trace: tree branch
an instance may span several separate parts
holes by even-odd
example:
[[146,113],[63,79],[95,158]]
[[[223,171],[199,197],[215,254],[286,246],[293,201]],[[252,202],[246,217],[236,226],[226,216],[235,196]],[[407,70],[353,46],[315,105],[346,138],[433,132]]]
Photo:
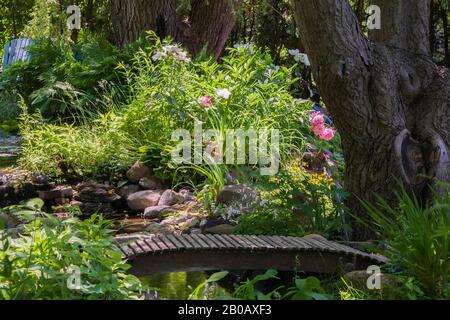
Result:
[[431,55],[429,44],[429,39],[430,33],[429,26],[431,6],[431,0],[374,0],[373,4],[378,5],[381,9],[381,21],[382,25],[380,30],[372,30],[369,35],[371,40],[391,46],[407,50],[413,53],[422,54],[429,56]]

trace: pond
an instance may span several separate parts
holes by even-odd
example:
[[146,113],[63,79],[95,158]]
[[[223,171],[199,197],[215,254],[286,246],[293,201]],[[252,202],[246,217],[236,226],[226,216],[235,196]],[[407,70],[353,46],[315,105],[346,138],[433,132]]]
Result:
[[204,282],[209,278],[210,274],[203,272],[171,272],[173,273],[158,274],[147,276],[141,278],[142,283],[146,285],[153,290],[157,291],[160,299],[177,300],[186,300],[196,287]]
[[20,151],[20,141],[21,141],[20,137],[14,136],[4,131],[0,130],[0,169],[9,167],[14,166],[16,162],[18,154]]

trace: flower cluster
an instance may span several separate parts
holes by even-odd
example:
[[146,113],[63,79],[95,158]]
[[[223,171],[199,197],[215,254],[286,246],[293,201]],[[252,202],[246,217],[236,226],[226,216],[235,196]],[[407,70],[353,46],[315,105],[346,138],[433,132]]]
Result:
[[294,58],[296,62],[300,62],[304,64],[306,66],[310,66],[310,62],[308,57],[306,54],[302,53],[297,49],[293,50],[290,50],[288,51],[290,55],[294,56]]
[[335,130],[331,128],[326,127],[325,125],[325,121],[324,117],[321,112],[315,112],[311,114],[310,125],[311,123],[313,133],[320,139],[324,141],[329,141],[333,139],[335,135]]
[[186,52],[180,48],[174,45],[169,45],[162,47],[162,51],[159,51],[151,57],[155,61],[156,61],[170,57],[174,58],[174,59],[182,62],[189,63],[191,62],[191,59],[187,57],[187,52]]
[[[200,106],[204,108],[208,107],[212,105],[212,98],[208,95],[206,95],[198,99],[198,102]],[[231,94],[231,92],[227,89],[217,89],[216,92],[218,98],[227,100],[230,98]]]

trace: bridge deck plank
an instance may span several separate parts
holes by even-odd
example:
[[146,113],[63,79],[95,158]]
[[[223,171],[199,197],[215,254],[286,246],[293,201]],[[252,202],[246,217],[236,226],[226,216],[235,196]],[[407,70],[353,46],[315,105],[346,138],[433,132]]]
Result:
[[119,246],[122,252],[124,253],[126,258],[130,258],[130,257],[134,256],[134,252],[125,244]]
[[253,240],[251,241],[253,241],[260,244],[261,247],[266,249],[266,251],[273,249],[274,249],[274,246],[271,244],[266,242],[258,236],[253,235],[249,237]]
[[187,241],[196,249],[201,249],[202,247],[199,243],[194,240],[191,235],[183,235],[182,237]]
[[183,245],[185,249],[194,249],[194,246],[188,241],[184,238],[184,235],[180,236],[177,236],[176,239],[180,241]]
[[198,234],[197,236],[211,248],[214,249],[216,249],[220,247],[213,241],[207,237],[203,234]]
[[281,237],[279,236],[274,236],[273,239],[276,240],[283,245],[289,249],[292,250],[296,249],[296,246],[287,241]]
[[159,236],[154,236],[152,239],[152,241],[158,245],[161,249],[163,251],[171,251],[171,249],[161,240]]
[[316,250],[324,252],[330,251],[329,247],[325,245],[325,244],[318,241],[314,239],[304,239],[313,245],[316,249]]
[[230,250],[232,249],[236,249],[236,245],[223,235],[217,235],[216,238],[218,240],[225,244],[226,248]]
[[289,244],[282,240],[278,237],[274,236],[271,236],[270,238],[273,242],[277,243],[279,247],[283,250],[289,250],[296,249]]
[[173,251],[177,250],[177,246],[172,243],[165,235],[161,235],[157,237],[159,238],[159,240],[163,242],[169,249],[169,250]]
[[254,240],[252,237],[245,235],[241,235],[242,238],[249,243],[255,248],[253,249],[261,250],[266,249],[263,245]]
[[177,250],[182,250],[186,249],[185,245],[179,240],[179,238],[172,235],[167,235],[166,237],[176,246]]
[[[326,241],[326,244],[327,246],[331,248],[335,251],[340,252],[349,252],[349,249],[338,245],[334,242],[330,241]],[[320,242],[322,243],[325,243],[323,240],[315,240]]]
[[146,244],[151,248],[152,248],[153,252],[156,253],[162,252],[161,248],[153,241],[153,237],[148,237],[144,239],[143,239]]
[[299,248],[301,248],[305,250],[309,250],[315,248],[309,242],[304,239],[301,238],[289,237],[290,240],[298,244]]
[[296,249],[294,250],[300,250],[304,249],[303,246],[299,246],[299,244],[291,240],[290,237],[282,236],[281,237],[283,240],[284,241],[289,244],[294,248]]
[[285,248],[278,243],[271,238],[273,237],[267,236],[260,236],[260,238],[264,240],[264,241],[269,243],[275,248],[273,249],[281,250],[285,250]]
[[247,248],[248,248],[252,251],[257,250],[259,247],[249,240],[249,239],[242,235],[236,235],[237,238],[241,241],[246,244]]
[[152,248],[147,245],[146,242],[141,239],[141,240],[136,241],[137,245],[141,247],[144,251],[144,252],[149,253],[153,252]]
[[239,236],[235,235],[230,235],[230,236],[233,240],[234,241],[238,243],[240,248],[245,250],[246,249],[251,249],[251,245],[250,247],[249,244],[242,240]]
[[190,235],[192,239],[198,243],[199,243],[200,246],[205,249],[211,249],[211,247],[207,244],[209,243],[204,242],[199,236],[194,234],[195,235]]
[[240,249],[240,244],[237,242],[232,238],[228,235],[222,235],[221,238],[227,240],[230,245],[231,245],[233,249]]
[[132,250],[133,254],[133,255],[137,255],[143,252],[141,251],[143,250],[141,250],[137,247],[135,242],[131,242],[126,245]]
[[206,234],[208,235],[205,235],[209,240],[213,242],[217,245],[219,249],[227,249],[229,248],[227,244],[223,243],[218,237],[210,234]]

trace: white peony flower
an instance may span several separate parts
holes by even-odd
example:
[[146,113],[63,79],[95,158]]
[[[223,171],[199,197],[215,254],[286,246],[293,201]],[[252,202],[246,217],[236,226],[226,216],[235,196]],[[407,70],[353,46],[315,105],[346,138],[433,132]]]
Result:
[[231,94],[231,92],[227,89],[218,89],[216,93],[219,98],[228,100],[230,98]]
[[164,51],[174,53],[180,53],[184,51],[180,48],[174,45],[166,45],[168,46],[164,46],[163,49]]
[[167,54],[164,52],[158,52],[152,56],[153,61],[156,61],[167,58]]

